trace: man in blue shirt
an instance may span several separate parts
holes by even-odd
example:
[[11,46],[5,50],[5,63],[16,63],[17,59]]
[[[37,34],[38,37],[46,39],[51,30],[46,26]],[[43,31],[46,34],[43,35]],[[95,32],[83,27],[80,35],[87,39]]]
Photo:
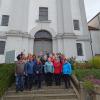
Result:
[[26,64],[25,67],[25,73],[28,78],[27,81],[29,91],[30,90],[32,89],[33,81],[34,67],[33,69],[34,64],[33,61],[33,57],[31,56],[30,55],[29,60]]

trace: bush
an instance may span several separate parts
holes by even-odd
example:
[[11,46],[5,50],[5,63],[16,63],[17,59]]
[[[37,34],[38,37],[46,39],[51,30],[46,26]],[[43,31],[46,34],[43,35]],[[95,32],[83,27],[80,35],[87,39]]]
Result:
[[80,68],[83,69],[88,69],[92,68],[90,64],[87,62],[75,62],[74,65],[74,69]]
[[15,64],[0,64],[0,97],[1,97],[8,87],[13,83],[14,79],[14,74]]
[[87,80],[86,79],[83,83],[84,88],[89,92],[92,92],[94,89],[94,85],[91,81]]
[[84,81],[84,79],[88,76],[92,76],[96,78],[96,79],[100,79],[100,69],[75,69],[75,71],[74,72],[77,77],[79,81]]
[[97,68],[98,69],[99,68],[100,70],[100,56],[95,56],[97,57],[93,57],[89,62],[89,64],[90,64],[92,68]]

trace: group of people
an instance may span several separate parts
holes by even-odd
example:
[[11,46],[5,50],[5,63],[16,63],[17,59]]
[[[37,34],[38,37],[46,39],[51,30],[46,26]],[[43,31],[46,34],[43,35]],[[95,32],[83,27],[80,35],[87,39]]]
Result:
[[72,67],[70,63],[66,57],[62,54],[61,53],[40,55],[40,56],[37,57],[34,55],[29,54],[26,58],[25,54],[22,53],[18,55],[17,58],[18,61],[16,63],[15,73],[16,79],[16,92],[21,91],[23,91],[25,89],[31,90],[33,86],[33,85],[38,88],[41,88],[42,84],[42,82],[46,82],[44,83],[48,86],[52,86],[54,82],[56,86],[60,86],[61,85],[61,81],[64,81],[65,85],[65,88],[69,88],[70,86],[70,82],[72,71]]

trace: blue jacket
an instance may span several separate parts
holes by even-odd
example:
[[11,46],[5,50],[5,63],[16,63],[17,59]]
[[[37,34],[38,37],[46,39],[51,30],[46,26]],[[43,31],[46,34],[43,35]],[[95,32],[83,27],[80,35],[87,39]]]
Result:
[[71,65],[69,62],[65,62],[67,63],[64,63],[62,72],[64,73],[62,74],[66,74],[71,75],[72,74],[72,70]]
[[53,64],[47,61],[44,66],[44,72],[46,73],[51,72],[49,73],[54,73],[54,68]]
[[28,61],[25,66],[25,73],[28,74],[33,74],[33,68],[34,64],[33,61]]

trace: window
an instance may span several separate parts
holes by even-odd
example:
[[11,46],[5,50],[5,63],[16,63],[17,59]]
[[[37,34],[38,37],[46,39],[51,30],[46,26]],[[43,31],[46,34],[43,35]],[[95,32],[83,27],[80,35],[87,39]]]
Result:
[[42,21],[47,21],[48,19],[48,8],[46,7],[40,7],[39,10],[39,20]]
[[1,6],[2,1],[0,0],[0,8]]
[[5,41],[0,41],[0,54],[4,54],[5,48]]
[[8,26],[9,20],[9,16],[7,15],[2,15],[1,27],[2,26]]
[[80,30],[79,20],[73,20],[74,28],[74,30]]
[[82,44],[81,43],[77,43],[77,55],[79,56],[83,56],[83,51]]

